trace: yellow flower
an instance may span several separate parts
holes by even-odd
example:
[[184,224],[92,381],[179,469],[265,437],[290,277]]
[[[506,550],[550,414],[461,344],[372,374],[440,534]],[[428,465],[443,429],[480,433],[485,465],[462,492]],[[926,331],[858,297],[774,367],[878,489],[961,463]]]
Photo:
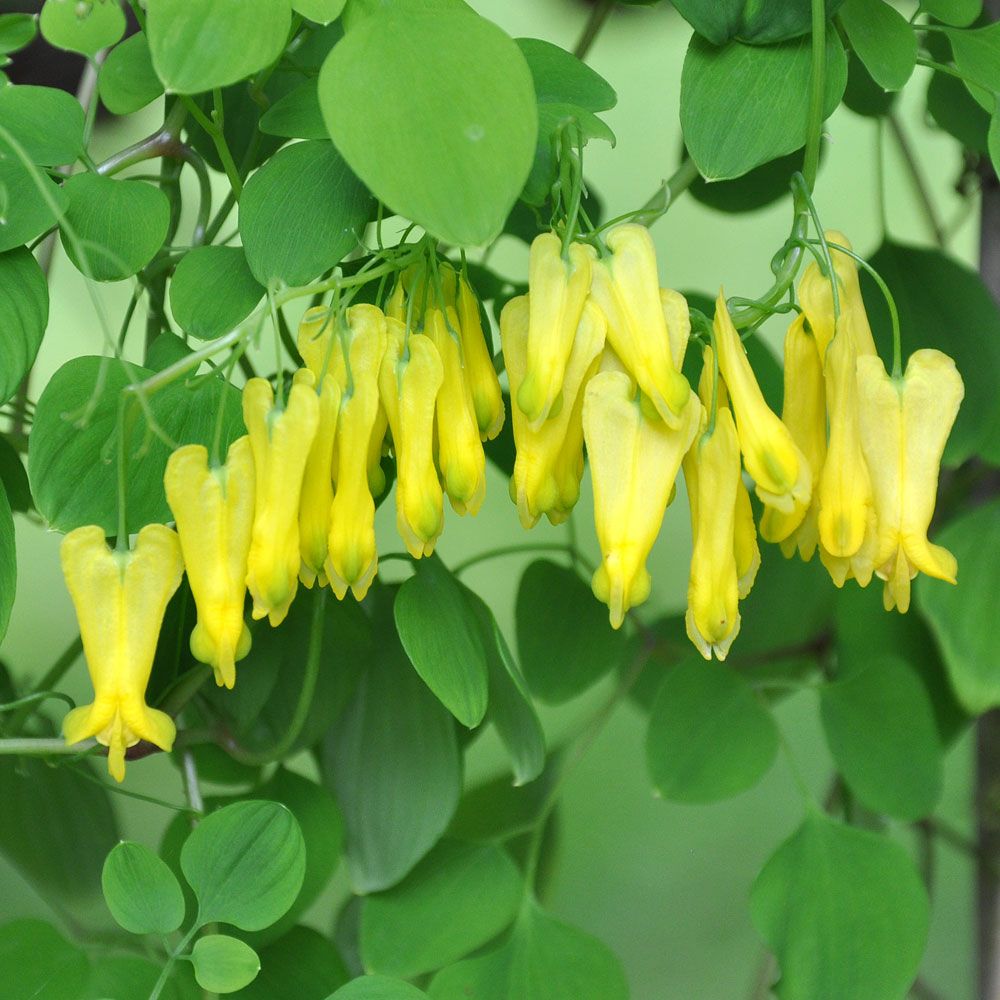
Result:
[[286,407],[282,410],[274,405],[274,393],[266,379],[255,378],[248,381],[243,392],[243,413],[253,452],[256,483],[256,507],[246,582],[254,603],[253,619],[269,618],[271,626],[278,626],[284,619],[296,593],[301,562],[299,530],[300,497],[305,467],[319,421],[319,398],[314,390],[315,378],[309,369],[299,369],[294,376]]
[[741,517],[745,514],[739,502],[739,490],[742,485],[739,442],[730,410],[722,405],[717,411],[714,431],[702,434],[683,461],[692,519],[693,548],[685,623],[688,636],[705,659],[711,659],[713,654],[720,660],[724,660],[741,627],[738,601],[741,595],[737,554],[736,522],[738,509]]
[[[838,286],[838,296],[840,308],[840,326],[846,326],[850,332],[858,355],[876,355],[876,350],[861,293],[856,263],[850,256],[831,247],[830,254]],[[814,260],[805,269],[798,288],[798,297],[814,335],[821,359],[825,358],[826,352],[835,332],[833,298],[830,278],[822,273]],[[852,246],[843,233],[835,230],[825,231],[826,242],[851,250]]]
[[93,703],[69,711],[62,724],[66,742],[73,744],[93,736],[108,749],[108,770],[117,782],[124,780],[126,748],[143,739],[169,752],[175,736],[175,725],[169,715],[145,705],[145,695],[165,608],[184,574],[181,547],[176,533],[163,525],[151,524],[141,529],[131,552],[114,552],[107,547],[103,530],[93,525],[76,529],[64,537],[60,553],[64,576],[77,614],[84,651],[95,694]]
[[327,557],[331,507],[333,499],[333,469],[336,433],[341,397],[340,386],[333,375],[327,374],[322,379],[319,401],[317,428],[306,462],[303,478],[299,510],[299,525],[301,564],[299,574],[302,583],[310,589],[318,578],[320,586],[326,585],[325,561]]
[[485,441],[495,439],[504,424],[505,412],[500,384],[487,343],[481,322],[479,302],[464,276],[458,276],[457,311],[466,381],[468,382],[481,439]]
[[595,522],[603,559],[592,580],[594,595],[609,606],[612,627],[621,627],[626,611],[648,599],[651,581],[645,563],[659,530],[682,459],[697,432],[702,410],[689,388],[689,403],[681,408],[681,423],[676,428],[649,418],[633,395],[631,380],[623,373],[610,371],[597,373],[587,384],[583,409],[583,425],[593,478]]
[[[806,327],[805,317],[799,314],[790,325],[784,341],[784,392],[782,420],[808,463],[813,483],[818,482],[826,455],[826,405],[822,364],[815,339]],[[792,523],[797,517],[797,511],[790,515],[771,507],[766,507],[761,520],[761,535],[767,541],[780,543],[785,557],[791,557],[797,548],[806,562],[812,558],[818,543],[818,499],[815,490],[806,513],[797,527]]]
[[848,327],[842,326],[827,348],[824,368],[829,428],[829,440],[826,458],[818,485],[818,524],[821,559],[838,588],[851,576],[862,586],[867,586],[873,573],[877,542],[872,486],[868,468],[863,455],[858,413],[857,351]]
[[201,445],[185,445],[171,453],[164,476],[165,494],[174,516],[198,618],[190,638],[191,650],[196,659],[213,667],[217,685],[232,688],[235,682],[235,663],[249,653],[251,638],[244,621],[247,568],[254,517],[255,495],[254,463],[249,437],[242,436],[230,445],[225,465],[210,469],[207,450]]
[[591,283],[595,252],[589,245],[573,243],[568,248],[567,259],[563,258],[561,240],[552,232],[540,234],[532,243],[529,258],[529,316],[524,374],[515,399],[529,423],[536,426],[551,416],[555,416],[562,405],[561,394],[566,368]]
[[766,506],[772,506],[789,516],[788,531],[794,530],[803,518],[811,497],[812,482],[809,464],[797,446],[789,430],[766,404],[729,314],[724,295],[721,291],[716,303],[714,327],[719,367],[729,392],[746,469],[755,482],[757,495]]
[[[605,240],[613,256],[594,265],[592,277],[591,297],[604,313],[607,320],[607,338],[614,350],[661,418],[675,428],[688,420],[683,411],[691,395],[689,386],[671,352],[672,342],[679,338],[668,329],[663,299],[660,294],[654,245],[647,229],[640,225],[624,224],[610,230]],[[676,300],[670,299],[670,313],[679,319],[687,313],[676,308]]]
[[407,335],[403,322],[387,318],[388,341],[379,376],[380,393],[389,420],[397,469],[396,492],[397,528],[410,554],[416,558],[431,554],[443,528],[443,493],[434,462],[434,421],[437,397],[444,375],[440,356],[434,342],[425,335]]
[[386,349],[386,319],[380,308],[362,303],[347,310],[347,387],[342,396],[336,435],[336,487],[331,507],[326,572],[337,599],[343,599],[349,586],[358,601],[364,598],[377,570],[377,555],[374,522],[375,508],[369,481],[369,461],[371,441],[379,419],[379,372]]
[[477,513],[485,496],[485,459],[470,388],[464,376],[462,349],[459,339],[457,315],[449,309],[447,319],[440,309],[430,308],[425,315],[424,332],[436,346],[443,365],[443,381],[437,397],[435,422],[438,444],[438,464],[444,486],[454,510],[461,515]]
[[[596,370],[604,344],[605,322],[601,313],[593,304],[587,302],[576,330],[561,389],[563,404],[556,415],[534,427],[516,402],[511,405],[516,454],[511,490],[523,526],[530,529],[544,513],[554,524],[564,520],[578,497],[583,467],[583,387]],[[500,320],[501,341],[513,400],[517,399],[526,371],[530,324],[530,296],[520,296],[509,301],[503,309]]]
[[889,378],[879,358],[867,356],[858,359],[859,418],[864,452],[871,475],[878,526],[878,545],[875,563],[877,574],[885,581],[884,602],[886,609],[909,610],[910,582],[918,571],[955,584],[958,564],[950,551],[927,541],[927,532],[934,512],[939,468],[944,447],[964,395],[964,385],[952,359],[937,350],[918,350],[911,355],[903,378]]

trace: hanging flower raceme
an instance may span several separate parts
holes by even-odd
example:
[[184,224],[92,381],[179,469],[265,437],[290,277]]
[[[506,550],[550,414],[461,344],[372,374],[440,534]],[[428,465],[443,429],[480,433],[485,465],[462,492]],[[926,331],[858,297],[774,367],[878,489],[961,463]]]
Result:
[[509,300],[500,316],[501,341],[511,389],[513,428],[516,456],[510,494],[516,504],[522,526],[529,529],[545,514],[553,524],[564,522],[578,498],[584,465],[583,446],[583,420],[584,386],[596,372],[604,346],[606,324],[602,313],[591,303],[585,303],[573,340],[560,389],[562,404],[558,412],[535,426],[516,402],[527,370],[531,309],[528,295]]
[[396,492],[397,528],[410,554],[415,558],[430,555],[443,528],[443,493],[434,462],[434,425],[437,396],[444,379],[444,371],[438,350],[431,338],[421,334],[408,333],[403,321],[387,316],[387,346],[380,370],[379,384],[382,401],[388,416],[396,465]]
[[556,233],[539,234],[532,243],[529,258],[529,286],[528,319],[522,368],[517,389],[512,388],[512,399],[520,409],[526,422],[536,429],[549,418],[557,416],[565,404],[563,390],[571,355],[591,285],[595,251],[587,244],[570,243],[564,256],[562,242]]
[[613,254],[593,266],[591,296],[607,318],[607,340],[660,418],[673,428],[687,423],[685,412],[691,391],[670,348],[678,337],[668,329],[668,317],[673,316],[687,324],[687,310],[671,299],[667,299],[667,310],[660,290],[654,245],[647,228],[633,223],[611,228],[605,240]]
[[619,629],[628,610],[648,599],[651,582],[645,563],[658,533],[684,455],[688,451],[700,424],[701,406],[688,388],[689,402],[682,410],[676,427],[646,413],[627,373],[608,371],[596,374],[586,386],[583,410],[583,426],[593,479],[595,524],[603,558],[591,582],[595,596],[609,606],[611,626]]
[[[826,403],[822,363],[815,338],[807,327],[804,315],[799,314],[790,324],[784,342],[784,387],[782,421],[789,430],[793,440],[807,461],[813,483],[818,483],[826,454]],[[789,514],[774,507],[766,507],[761,520],[761,536],[769,542],[779,541],[784,555],[790,558],[797,550],[806,562],[812,558],[818,543],[818,492],[815,488],[806,513],[796,527],[789,524],[798,518],[798,512],[794,510]]]
[[212,666],[217,685],[232,688],[235,682],[235,663],[250,651],[250,634],[244,622],[244,601],[255,504],[255,479],[254,462],[249,437],[243,435],[230,445],[224,466],[210,467],[205,446],[185,445],[171,453],[164,475],[165,494],[174,517],[198,619],[190,638],[191,651],[197,660]]
[[346,310],[342,349],[345,361],[346,385],[341,400],[336,435],[335,490],[331,506],[326,573],[334,593],[342,600],[349,587],[358,601],[365,597],[377,570],[377,554],[374,523],[375,509],[369,475],[369,458],[373,436],[378,427],[381,404],[379,396],[379,373],[386,350],[386,316],[374,305],[360,304]]
[[253,619],[268,617],[273,627],[284,620],[296,593],[301,562],[299,520],[301,492],[305,468],[319,421],[320,402],[315,390],[315,376],[307,368],[295,372],[286,407],[275,406],[273,390],[265,379],[255,378],[248,381],[243,392],[243,413],[253,453],[256,483],[256,506],[246,582],[254,603]]
[[811,498],[812,480],[809,464],[795,442],[790,431],[770,409],[764,399],[729,313],[724,295],[721,290],[716,303],[714,331],[720,371],[729,392],[745,467],[755,483],[757,494],[766,507],[773,507],[787,516],[782,529],[791,533],[803,520]]
[[161,524],[146,525],[139,533],[132,551],[116,552],[108,548],[102,528],[93,525],[79,528],[64,536],[60,552],[63,572],[77,615],[85,655],[95,694],[93,703],[69,711],[62,724],[66,741],[72,744],[93,736],[108,749],[108,770],[119,783],[124,778],[126,749],[143,739],[169,752],[175,736],[175,725],[169,715],[145,705],[145,694],[165,609],[181,580],[184,567],[180,543],[175,532]]
[[870,469],[878,527],[875,572],[885,581],[884,602],[886,610],[908,611],[911,579],[919,572],[955,584],[958,564],[950,551],[927,540],[927,533],[934,511],[939,470],[944,447],[964,395],[964,385],[952,359],[939,351],[924,349],[912,353],[903,377],[889,377],[880,359],[869,355],[859,358],[857,368],[860,430],[864,455]]

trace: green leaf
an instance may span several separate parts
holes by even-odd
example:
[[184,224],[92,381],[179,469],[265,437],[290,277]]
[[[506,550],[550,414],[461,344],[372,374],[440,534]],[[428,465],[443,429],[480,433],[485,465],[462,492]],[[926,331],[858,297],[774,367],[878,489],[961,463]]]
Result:
[[6,402],[14,395],[21,381],[34,362],[46,328],[49,310],[49,295],[45,274],[31,253],[25,248],[16,248],[0,255],[0,403]]
[[1000,704],[1000,676],[996,669],[998,654],[996,633],[992,627],[995,588],[1000,586],[1000,567],[995,555],[1000,544],[1000,502],[994,501],[965,514],[941,531],[934,541],[952,551],[959,563],[959,584],[953,587],[945,582],[921,577],[916,587],[916,602],[939,644],[952,685],[960,703],[970,714],[978,715]]
[[[1000,396],[996,393],[993,372],[1000,369],[1000,310],[977,273],[938,250],[904,246],[887,242],[869,260],[886,282],[895,299],[899,314],[904,359],[917,348],[934,347],[953,357],[965,384],[965,397],[943,455],[945,465],[957,465],[977,453],[996,464],[1000,462]],[[877,343],[884,358],[891,358],[891,326],[884,298],[874,282],[862,272],[861,282],[865,303]]]
[[175,320],[187,334],[202,339],[213,339],[233,329],[250,314],[266,293],[249,269],[242,247],[202,246],[187,253],[178,265],[170,285],[170,306]]
[[779,746],[778,730],[773,718],[743,678],[724,665],[690,657],[668,671],[651,712],[646,742],[647,763],[654,786],[666,800],[691,803],[713,802],[730,797],[755,785],[772,766]]
[[[722,45],[733,37],[759,45],[782,41],[809,32],[811,24],[811,0],[783,0],[779,3],[762,3],[751,0],[673,0],[675,7],[697,32],[716,45]],[[844,0],[826,0],[826,11],[828,19],[834,15]]]
[[[119,361],[97,357],[78,357],[66,363],[49,381],[37,403],[28,456],[29,477],[38,510],[51,526],[64,532],[86,524],[100,524],[110,536],[117,530],[117,494],[115,476],[108,473],[117,450],[118,395],[133,379]],[[149,397],[149,405],[159,426],[173,442],[212,445],[218,408],[224,406],[222,453],[243,431],[239,391],[215,376],[189,386],[181,379]],[[136,532],[145,524],[172,520],[163,489],[163,472],[172,449],[158,437],[147,439],[145,418],[139,414],[129,438],[126,505],[129,532]],[[130,366],[132,376],[141,381],[154,374],[145,368]]]
[[276,278],[293,285],[306,283],[336,264],[358,244],[372,209],[372,201],[366,190],[329,141],[310,141],[291,145],[279,151],[249,180],[240,203],[239,218],[240,233],[251,273],[264,285]]
[[589,588],[572,569],[541,559],[531,564],[522,576],[517,595],[516,612],[518,650],[524,675],[532,692],[544,703],[557,704],[577,696],[624,659],[627,642],[623,633],[610,629],[605,609],[594,600]]
[[[331,137],[355,172],[390,210],[413,220],[443,241],[462,246],[485,244],[498,235],[528,176],[536,145],[537,115],[531,75],[520,49],[495,25],[469,10],[436,8],[395,14],[390,9],[362,19],[332,51],[319,76],[319,100]],[[378,88],[371,88],[368,75],[374,59],[380,67]]]
[[328,139],[326,127],[319,104],[317,85],[316,80],[308,80],[285,95],[271,106],[260,119],[259,127],[262,132],[272,135],[292,138],[315,139]]
[[488,668],[479,623],[459,583],[436,555],[418,561],[415,574],[403,583],[394,602],[394,615],[401,642],[416,671],[439,700],[464,725],[472,729],[482,721],[488,702]]
[[991,116],[974,100],[961,80],[943,72],[935,72],[932,76],[927,93],[927,111],[937,125],[961,142],[966,148],[981,153],[988,153],[988,135],[991,124]]
[[225,922],[247,931],[263,929],[283,916],[295,900],[301,888],[305,871],[305,847],[298,823],[287,808],[275,802],[250,800],[235,803],[205,817],[187,839],[181,853],[181,868],[199,901],[198,923],[202,925],[213,922]]
[[63,939],[53,926],[40,920],[26,919],[0,925],[0,967],[3,971],[3,995],[10,1000],[25,998],[51,1000],[77,1000],[89,977],[89,963],[87,957]]
[[740,177],[725,181],[707,182],[699,176],[687,190],[699,202],[722,212],[737,213],[753,211],[771,204],[790,193],[790,179],[794,171],[802,171],[804,156],[800,150],[756,167]]
[[70,202],[61,229],[62,243],[68,257],[80,271],[98,281],[122,280],[136,273],[149,262],[163,244],[169,227],[170,205],[167,196],[156,186],[142,181],[114,179],[87,172],[69,177],[63,186]]
[[354,696],[334,730],[329,734],[324,758],[327,781],[331,783],[344,815],[347,832],[347,859],[353,888],[360,893],[379,891],[399,882],[430,849],[447,826],[461,794],[461,765],[452,718],[414,672],[395,634],[391,616],[391,593],[377,593],[376,633],[380,636],[373,659],[360,679]]
[[569,103],[595,113],[613,108],[617,102],[617,95],[609,83],[594,70],[576,56],[557,45],[540,39],[528,38],[517,38],[516,42],[527,62],[530,69],[537,101],[541,103]]
[[102,886],[106,902],[118,924],[130,933],[166,935],[178,930],[184,918],[184,899],[180,885],[173,873],[157,855],[141,844],[123,840],[107,855],[102,874]]
[[33,15],[25,13],[0,14],[0,53],[9,54],[24,48],[34,40],[38,30],[37,21]]
[[[808,38],[765,47],[755,47],[732,41],[719,50],[696,35],[692,37],[682,69],[680,118],[687,146],[702,175],[710,181],[737,177],[759,165],[804,146],[807,136],[811,66],[811,46]],[[827,74],[823,113],[827,118],[839,103],[846,85],[847,61],[837,32],[827,33]]]
[[210,934],[197,938],[191,953],[191,959],[197,981],[204,989],[214,993],[227,994],[242,989],[255,979],[260,969],[260,961],[256,952],[244,942],[236,938],[220,934]]
[[182,94],[194,94],[235,83],[275,61],[284,48],[291,23],[291,7],[288,0],[174,0],[147,0],[147,31],[153,64],[159,77],[169,91]]
[[126,20],[119,0],[54,0],[46,0],[40,16],[40,27],[43,37],[53,46],[90,57],[119,41],[126,29]]
[[254,982],[239,992],[233,1000],[273,1000],[277,997],[288,997],[297,1000],[322,1000],[350,979],[343,962],[333,944],[314,929],[304,926],[296,926],[270,945],[258,949],[261,970]]
[[618,958],[599,940],[548,915],[528,901],[524,907],[512,934],[501,947],[482,956],[465,960],[442,970],[434,978],[429,989],[430,1000],[627,1000],[629,993],[625,976]]
[[18,452],[5,437],[0,436],[0,481],[5,491],[12,512],[25,512],[34,508],[25,467]]
[[916,64],[917,44],[914,29],[902,14],[884,0],[845,0],[840,17],[851,45],[876,82],[889,91],[901,90],[910,77]]
[[546,752],[544,733],[532,703],[528,686],[490,609],[482,599],[468,588],[463,587],[464,593],[478,620],[484,649],[486,654],[489,678],[489,705],[486,719],[493,723],[511,759],[515,785],[521,785],[531,781],[540,774],[545,764]]
[[161,371],[192,353],[192,348],[179,336],[169,331],[163,331],[147,346],[145,362],[146,367],[155,372]]
[[973,23],[978,17],[982,9],[982,0],[920,0],[920,10],[930,15],[943,23],[956,27],[965,27]]
[[6,634],[16,593],[17,571],[14,524],[10,505],[4,484],[0,481],[0,643]]
[[121,42],[110,51],[100,69],[98,80],[99,95],[106,108],[115,115],[129,115],[141,109],[163,94],[164,88],[154,69],[146,33],[140,32]]
[[950,41],[956,66],[971,94],[981,106],[991,113],[995,110],[997,95],[1000,91],[1000,23],[994,23],[986,27],[961,30],[949,29],[944,32]]
[[365,969],[408,980],[458,960],[497,935],[514,920],[525,891],[520,874],[508,855],[496,845],[477,845],[444,839],[401,883],[383,893],[369,895],[363,900],[361,922],[361,951]]
[[[843,100],[844,105],[857,114],[867,117],[878,118],[887,114],[893,107],[898,95],[894,92],[887,92],[874,80],[866,67],[853,51],[848,53],[848,78]],[[964,93],[964,88],[959,81],[959,87]]]
[[345,6],[346,0],[292,0],[292,9],[309,20],[325,25],[339,17]]
[[924,885],[902,846],[880,835],[841,825],[812,810],[796,833],[772,856],[755,882],[751,897],[751,916],[760,934],[778,958],[781,970],[780,996],[785,1000],[885,1000],[890,997],[903,997],[917,972],[927,935],[930,910]]
[[[44,897],[57,899],[63,908],[92,920],[101,900],[101,871],[107,853],[119,839],[118,825],[106,790],[101,787],[89,762],[81,761],[79,765],[54,767],[39,759],[5,757],[0,760],[0,800],[3,804],[4,821],[0,825],[0,852]],[[0,958],[0,969],[6,967]]]
[[63,187],[58,186],[35,166],[26,164],[22,158],[21,153],[30,161],[27,152],[13,147],[0,138],[0,233],[0,253],[22,246],[53,227],[67,207],[68,199]]
[[0,121],[21,145],[35,164],[46,166],[55,166],[74,163],[84,148],[84,109],[70,93],[50,87],[21,85],[0,87]]
[[839,769],[850,789],[868,809],[911,822],[932,812],[941,794],[943,756],[932,707],[924,686],[912,668],[898,656],[872,656],[865,668],[820,689],[821,714],[827,741]]
[[[145,998],[151,994],[162,970],[160,966],[149,960],[135,957],[102,955],[99,961],[93,966],[86,990],[73,1000],[105,1000],[109,998]],[[164,1000],[202,1000],[201,990],[194,995],[189,984],[193,984],[193,978],[183,977],[178,968],[161,995]]]
[[353,980],[336,991],[326,1000],[427,1000],[427,994],[406,982],[377,975],[367,975]]
[[998,99],[997,108],[991,119],[987,137],[987,141],[988,151],[995,171],[1000,170],[1000,99]]

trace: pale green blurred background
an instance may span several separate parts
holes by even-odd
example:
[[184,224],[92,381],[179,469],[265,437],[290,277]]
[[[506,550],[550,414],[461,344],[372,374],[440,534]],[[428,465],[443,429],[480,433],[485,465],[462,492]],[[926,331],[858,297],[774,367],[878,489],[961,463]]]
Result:
[[[711,807],[680,807],[655,800],[644,771],[644,716],[629,704],[622,707],[569,783],[561,808],[561,844],[548,904],[557,914],[603,938],[625,962],[635,1000],[730,1000],[751,996],[763,952],[748,919],[748,891],[760,865],[801,818],[801,804],[785,762],[781,759],[759,787],[729,802]],[[587,175],[604,201],[608,218],[640,205],[675,168],[680,147],[678,104],[680,68],[691,29],[666,5],[622,9],[607,23],[588,59],[618,90],[619,106],[605,116],[619,138],[616,149],[593,143],[586,153]],[[788,234],[790,200],[738,218],[712,212],[685,195],[654,228],[664,283],[683,289],[755,297],[771,283],[768,263]],[[42,674],[74,635],[73,613],[58,569],[59,536],[18,517],[19,592],[2,656],[20,678]],[[874,251],[881,239],[875,168],[876,125],[841,108],[826,125],[830,139],[815,199],[826,226],[843,230],[862,254]],[[972,998],[973,884],[969,861],[941,845],[931,935],[922,977],[945,1000]],[[49,331],[35,370],[32,396],[68,357],[101,351],[102,333],[79,275],[58,252],[52,269],[53,299]],[[960,165],[955,142],[928,127],[921,116],[927,76],[918,68],[900,107],[943,218],[952,219],[963,207],[952,187]],[[513,35],[539,37],[572,48],[586,20],[587,8],[568,0],[472,0],[472,5]],[[477,519],[450,517],[439,551],[447,563],[497,545],[525,540],[501,476],[491,468],[487,501]],[[683,607],[689,549],[686,504],[672,505],[650,564],[654,580],[649,615]],[[817,792],[829,782],[830,762],[819,733],[815,695],[805,692],[786,701],[777,713],[786,735]],[[897,241],[929,243],[929,236],[895,144],[886,140],[886,194],[890,233]],[[469,573],[466,580],[489,601],[508,636],[513,636],[513,597],[525,557],[486,562]],[[971,739],[965,738],[949,754],[941,813],[961,828],[969,826]],[[180,802],[181,778],[162,755],[130,766],[127,788]],[[53,911],[0,859],[0,920]],[[155,846],[170,814],[161,807],[116,798],[126,835]],[[112,152],[151,130],[160,114],[159,106],[123,125],[105,126],[98,135],[99,155]],[[470,752],[469,781],[499,772],[502,756],[489,733]],[[604,693],[603,689],[544,718],[551,738],[568,728]],[[523,277],[527,250],[513,240],[501,243],[490,262],[503,273]],[[975,265],[978,221],[973,211],[950,243],[952,253]],[[131,289],[125,284],[100,289],[116,329]],[[587,485],[575,519],[584,546],[596,550]],[[332,891],[309,914],[316,927],[329,931],[338,892]],[[398,549],[390,501],[380,511],[381,550]],[[72,673],[68,689],[81,698],[88,691],[82,662]],[[531,540],[561,536],[555,529],[539,526]],[[766,332],[773,346],[780,344],[781,323]]]

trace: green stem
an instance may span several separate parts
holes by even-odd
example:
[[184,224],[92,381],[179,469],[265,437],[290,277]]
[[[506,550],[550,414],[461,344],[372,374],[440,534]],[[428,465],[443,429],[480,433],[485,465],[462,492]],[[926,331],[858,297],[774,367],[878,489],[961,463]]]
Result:
[[16,755],[21,756],[63,756],[68,755],[75,756],[88,751],[97,745],[95,740],[88,740],[78,744],[68,745],[64,740],[56,738],[6,738],[0,740],[0,756]]
[[187,948],[199,929],[197,921],[195,925],[187,932],[179,944],[169,955],[162,971],[149,996],[148,1000],[159,1000],[162,993],[169,979],[178,958]]
[[580,60],[585,60],[598,35],[611,14],[615,4],[615,0],[599,0],[592,9],[590,16],[578,41],[572,53]]
[[[55,688],[69,670],[76,662],[83,650],[82,639],[78,634],[59,656],[53,664],[33,688],[32,693],[46,692]],[[18,733],[34,712],[37,706],[27,706],[11,719],[11,730]]]
[[221,127],[218,122],[205,114],[193,99],[187,96],[181,96],[180,100],[213,142],[228,179],[235,200],[239,201],[242,194],[243,184],[237,167]]
[[572,551],[572,546],[566,543],[542,543],[513,544],[490,549],[472,556],[452,567],[453,574],[459,575],[476,564],[501,557],[536,552],[555,552],[564,553]]
[[33,708],[50,699],[62,700],[72,709],[76,707],[76,703],[74,699],[65,693],[57,691],[39,691],[7,703],[0,705],[0,715],[29,707]]
[[648,228],[666,213],[678,196],[688,189],[700,175],[698,167],[690,157],[686,157],[671,176],[647,200],[639,210],[622,215],[602,224],[596,231],[600,232],[619,222],[629,219]]
[[810,86],[809,116],[803,172],[809,191],[814,189],[818,169],[823,120],[823,110],[826,81],[826,10],[824,0],[811,0],[811,52],[812,56]]
[[904,160],[922,211],[938,247],[943,248],[946,244],[946,236],[938,215],[925,178],[913,149],[899,119],[892,111],[887,116],[888,123]]

